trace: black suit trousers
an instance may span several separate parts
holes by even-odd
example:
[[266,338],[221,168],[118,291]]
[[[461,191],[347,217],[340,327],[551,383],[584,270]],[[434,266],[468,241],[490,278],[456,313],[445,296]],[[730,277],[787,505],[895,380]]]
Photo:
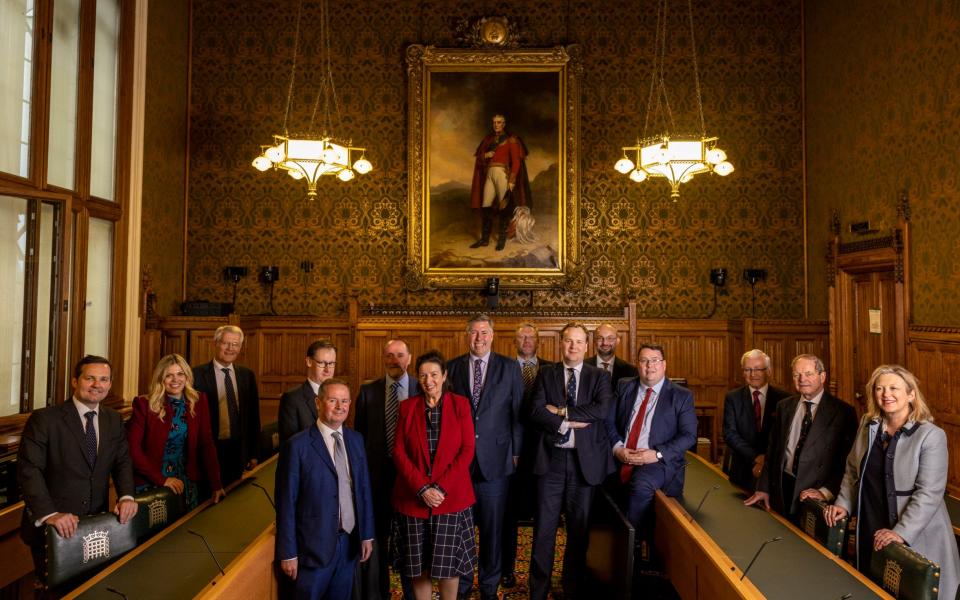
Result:
[[584,581],[586,558],[589,537],[589,515],[596,487],[588,484],[581,473],[576,455],[577,450],[553,448],[551,452],[549,470],[537,479],[537,504],[535,511],[532,554],[529,579],[531,600],[546,600],[549,591],[555,550],[556,531],[558,527],[561,510],[565,512],[567,540],[563,561],[562,580],[565,588],[573,587],[574,595],[579,591],[574,588]]

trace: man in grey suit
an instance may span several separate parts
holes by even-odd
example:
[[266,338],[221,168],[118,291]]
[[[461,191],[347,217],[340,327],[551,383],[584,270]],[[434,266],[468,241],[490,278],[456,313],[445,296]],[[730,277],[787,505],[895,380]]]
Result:
[[336,348],[327,340],[316,340],[308,347],[305,360],[306,370],[306,380],[303,384],[287,391],[281,396],[278,414],[278,430],[281,449],[290,436],[314,425],[317,419],[316,400],[321,383],[334,376],[336,361]]
[[799,517],[800,503],[807,498],[830,502],[837,496],[844,474],[846,458],[851,449],[857,426],[856,412],[852,406],[833,396],[824,389],[826,375],[823,362],[812,354],[801,354],[792,360],[793,379],[799,395],[781,401],[774,416],[767,451],[767,458],[763,466],[755,493],[743,503],[747,505],[761,504],[766,510],[771,508],[796,523]]
[[109,508],[109,482],[112,477],[119,499],[112,511],[118,515],[121,524],[126,524],[137,513],[138,505],[133,499],[134,489],[132,466],[122,417],[114,410],[100,404],[108,395],[112,385],[112,368],[106,358],[87,355],[76,364],[71,382],[73,396],[62,404],[35,410],[27,420],[20,442],[17,464],[17,478],[25,503],[21,525],[21,536],[30,548],[37,574],[43,573],[45,565],[45,525],[51,525],[61,537],[70,538],[76,533],[80,516],[106,512]]
[[[475,492],[474,519],[480,534],[479,571],[480,600],[496,598],[501,573],[501,551],[502,533],[507,501],[509,477],[516,468],[522,443],[522,426],[520,420],[520,411],[523,395],[523,382],[520,368],[516,360],[491,351],[494,334],[494,324],[489,316],[481,314],[473,317],[467,324],[469,352],[449,361],[447,379],[454,393],[470,399],[473,414],[476,439],[475,456],[471,469]],[[461,577],[459,591],[461,595],[467,594],[472,584],[472,577]]]
[[[383,361],[385,376],[362,386],[356,401],[354,420],[354,429],[363,436],[370,475],[373,503],[376,543],[372,560],[362,564],[359,570],[360,597],[367,599],[379,598],[386,600],[390,599],[389,560],[388,549],[393,511],[390,495],[397,475],[392,457],[399,406],[401,402],[420,393],[419,383],[407,371],[411,358],[407,342],[399,340],[388,340],[383,349]],[[410,582],[401,576],[405,598],[413,598]]]

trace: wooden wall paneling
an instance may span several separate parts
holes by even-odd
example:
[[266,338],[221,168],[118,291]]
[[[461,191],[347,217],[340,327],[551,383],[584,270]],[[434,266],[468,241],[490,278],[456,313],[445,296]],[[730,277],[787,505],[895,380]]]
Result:
[[539,339],[538,356],[546,360],[557,362],[561,360],[562,356],[560,341],[559,331],[551,331],[541,329],[539,333]]
[[412,370],[417,357],[430,349],[428,346],[428,337],[425,330],[421,329],[416,330],[401,328],[394,330],[392,337],[398,339],[402,339],[406,341],[412,356],[411,365]]
[[427,340],[427,345],[429,349],[437,349],[448,360],[460,355],[467,351],[467,346],[462,328],[455,331],[432,330],[428,332]]
[[213,339],[214,330],[190,330],[189,337],[188,351],[190,355],[187,361],[193,366],[203,364],[212,360],[215,354]]
[[[175,331],[170,331],[162,330],[162,355],[164,356],[168,354],[175,353],[185,357],[189,363],[190,361],[188,354],[189,333],[183,330]],[[141,370],[150,366],[141,364]]]
[[358,337],[357,350],[359,383],[369,380],[377,379],[383,375],[383,348],[387,341],[393,337],[390,331],[384,330],[361,330],[357,332]]
[[146,329],[141,332],[141,342],[139,350],[139,364],[144,366],[139,371],[138,384],[137,389],[139,394],[143,394],[149,389],[152,372],[161,357],[162,347],[162,331],[155,329]]

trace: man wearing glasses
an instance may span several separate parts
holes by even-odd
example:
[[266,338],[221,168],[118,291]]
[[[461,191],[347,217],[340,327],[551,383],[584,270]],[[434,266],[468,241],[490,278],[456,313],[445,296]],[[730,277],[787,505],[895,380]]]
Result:
[[250,369],[234,364],[242,348],[244,334],[240,328],[232,325],[218,327],[214,335],[215,355],[213,361],[193,367],[196,392],[206,394],[210,409],[212,434],[216,442],[222,482],[224,486],[240,478],[244,468],[251,469],[257,465],[258,438],[260,431],[259,398],[255,375]]
[[653,523],[652,505],[656,491],[661,490],[669,496],[679,496],[684,489],[684,453],[696,444],[697,424],[692,391],[673,383],[665,376],[666,366],[663,347],[653,343],[643,343],[640,348],[637,362],[640,376],[621,380],[617,387],[614,407],[607,419],[606,426],[619,471],[615,476],[620,480],[625,498],[626,516],[638,533],[637,541],[649,540]]
[[632,364],[619,358],[615,354],[620,339],[617,329],[610,324],[604,323],[597,327],[594,333],[594,340],[596,355],[584,359],[587,364],[600,368],[608,372],[611,376],[612,391],[616,391],[619,380],[628,377],[637,377],[639,371]]
[[788,397],[789,393],[769,384],[771,369],[770,357],[759,349],[751,349],[740,358],[745,385],[730,391],[726,394],[724,404],[723,434],[727,449],[722,467],[731,482],[751,492],[755,490],[756,482],[763,465],[773,416],[780,401]]
[[846,458],[852,446],[857,426],[856,412],[852,406],[833,396],[823,388],[827,378],[823,362],[812,354],[801,354],[792,360],[793,379],[798,395],[789,397],[780,403],[772,420],[767,457],[761,471],[756,492],[745,501],[746,505],[760,504],[767,509],[772,509],[797,523],[800,503],[807,498],[829,502],[837,495],[844,473]]
[[306,370],[306,381],[299,386],[283,393],[280,400],[278,416],[278,434],[281,448],[291,436],[314,425],[317,419],[316,399],[319,392],[320,384],[334,376],[336,361],[336,349],[331,342],[324,340],[316,340],[308,347],[305,360]]

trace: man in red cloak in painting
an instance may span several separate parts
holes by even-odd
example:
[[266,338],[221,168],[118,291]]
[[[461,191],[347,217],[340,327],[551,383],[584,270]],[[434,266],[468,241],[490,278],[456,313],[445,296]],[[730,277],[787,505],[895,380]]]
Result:
[[496,251],[504,250],[508,235],[508,230],[516,208],[520,206],[531,208],[531,192],[525,162],[528,152],[520,137],[507,131],[505,117],[501,114],[495,114],[492,120],[493,132],[484,137],[475,153],[476,160],[471,189],[471,208],[480,212],[482,219],[482,231],[480,239],[469,247],[474,248],[488,246],[495,214],[499,216]]

